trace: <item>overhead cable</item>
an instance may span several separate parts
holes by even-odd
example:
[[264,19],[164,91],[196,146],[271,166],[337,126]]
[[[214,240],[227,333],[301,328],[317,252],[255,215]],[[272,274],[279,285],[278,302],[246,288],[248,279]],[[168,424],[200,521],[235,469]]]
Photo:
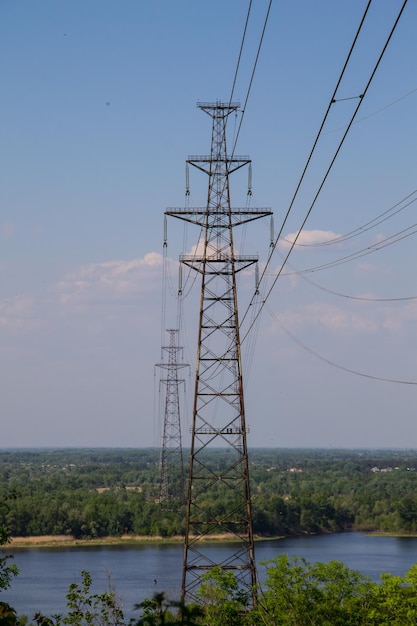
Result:
[[381,377],[365,373],[340,365],[321,355],[309,347],[296,337],[291,332],[273,312],[267,305],[267,310],[275,322],[287,336],[289,336],[297,345],[317,358],[331,366],[352,374],[370,379],[397,384],[410,385],[417,385],[417,381],[413,381]]
[[[384,111],[398,103],[407,98],[416,92],[417,88],[415,88],[395,100],[384,106],[366,115],[355,121],[355,124],[358,124]],[[338,132],[344,128],[344,126],[342,127],[335,128],[329,131],[326,131],[325,135],[330,135],[330,134]]]
[[[369,0],[362,17],[349,51],[341,72],[337,81],[336,86],[331,97],[326,111],[315,139],[311,150],[306,162],[287,211],[277,236],[274,242],[271,246],[267,260],[260,278],[260,284],[262,285],[276,248],[297,196],[313,156],[324,127],[335,99],[339,87],[346,70],[365,20],[367,14],[373,0]],[[243,316],[241,323],[243,323],[253,303],[254,295],[248,307]],[[242,340],[245,340],[252,326],[252,321],[248,330]],[[262,305],[255,315],[259,316],[262,310]],[[285,259],[279,272],[281,273],[286,261]],[[307,221],[308,216],[312,209],[311,207],[303,224]],[[298,235],[296,239],[293,243],[290,252],[295,245]],[[274,287],[278,276],[272,286]],[[267,295],[269,298],[270,291]]]
[[[403,4],[398,14],[380,54],[357,104],[345,131],[334,154],[309,208],[307,212],[284,260],[271,286],[267,291],[264,303],[257,313],[257,317],[261,313],[263,306],[273,290],[298,239],[312,211],[346,138],[374,77],[397,26],[408,0],[404,0]],[[268,259],[260,280],[262,282],[282,232],[307,169],[324,124],[324,121],[321,126],[312,150],[306,164],[283,223],[270,252]],[[367,12],[372,0],[369,0],[368,4],[348,56],[349,59],[361,29]],[[336,88],[324,118],[326,119],[330,108],[334,103],[337,88]],[[251,327],[250,325],[241,341],[244,341],[250,331]],[[346,68],[348,59],[343,68],[341,76],[344,72]],[[340,76],[336,87],[340,85],[341,78]],[[242,323],[246,316],[248,308],[243,318]]]
[[304,271],[298,270],[287,261],[287,264],[293,271],[292,275],[297,275],[306,282],[318,289],[335,296],[342,297],[347,299],[370,302],[397,302],[404,301],[417,300],[417,296],[391,297],[384,297],[356,296],[339,292],[325,287],[312,280],[312,279],[304,275],[308,270]]
[[244,30],[242,37],[242,39],[236,67],[233,83],[229,100],[229,105],[233,101],[233,97],[239,69],[242,54],[249,20],[252,4],[252,0],[250,0],[249,3],[246,19]]
[[[373,0],[369,0],[362,17],[353,41],[332,95],[329,102],[328,106],[315,139],[311,150],[297,185],[283,222],[276,239],[274,248],[275,248],[285,226],[305,176],[315,151],[319,140],[333,104],[336,102],[336,95],[352,55],[361,31],[371,4]],[[343,141],[353,121],[351,121],[342,140]],[[357,108],[360,106],[364,93],[362,93]],[[268,262],[272,255],[274,250],[274,249],[270,252]]]
[[[394,211],[397,207],[417,193],[417,190],[414,191],[378,216],[369,221],[363,225],[345,234],[329,239],[314,243],[297,243],[297,247],[306,247],[310,248],[327,246],[343,242],[361,234],[381,224],[392,217],[396,215],[412,204],[417,201],[416,197],[403,206]],[[282,241],[290,244],[292,242],[283,237]],[[389,216],[388,213],[392,213]]]
[[237,132],[235,138],[232,150],[232,155],[234,155],[243,120],[249,98],[259,57],[267,24],[269,17],[272,1],[270,0],[268,6],[261,35],[250,79],[245,99]]
[[[310,273],[327,269],[352,261],[397,243],[417,233],[417,223],[414,224],[367,247],[340,258],[321,265],[293,272],[288,272],[284,274],[285,276],[303,273]],[[287,254],[278,272],[275,276],[274,284],[278,276],[282,274],[282,270],[288,259],[289,254]]]

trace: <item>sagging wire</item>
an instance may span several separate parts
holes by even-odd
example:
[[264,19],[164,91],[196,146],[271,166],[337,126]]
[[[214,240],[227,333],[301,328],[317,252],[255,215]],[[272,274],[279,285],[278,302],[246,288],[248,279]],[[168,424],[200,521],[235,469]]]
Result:
[[273,320],[286,335],[295,343],[300,347],[318,359],[340,370],[362,377],[379,381],[397,384],[410,385],[417,385],[417,381],[413,381],[389,378],[373,375],[355,370],[341,365],[321,355],[317,352],[309,347],[295,336],[283,323],[267,304],[266,306],[267,310]]
[[[341,243],[364,233],[378,226],[407,208],[417,201],[417,197],[411,200],[405,205],[397,209],[400,205],[417,193],[416,189],[404,198],[378,216],[369,221],[363,225],[343,235],[319,242],[309,244],[301,243],[297,243],[297,247],[306,247],[310,248],[319,247],[324,247],[330,245]],[[289,244],[292,242],[282,237],[282,241],[283,241]]]
[[[364,89],[359,96],[359,102],[355,108],[350,120],[322,180],[289,250],[280,268],[266,294],[265,301],[257,315],[259,316],[265,303],[275,286],[278,279],[282,272],[289,257],[292,252],[301,233],[311,213],[341,149],[370,86],[400,19],[408,0],[404,0],[403,4],[392,27]],[[261,277],[261,283],[268,267],[284,227],[289,215],[310,162],[330,109],[336,101],[336,93],[352,52],[372,0],[369,0],[353,43],[334,92],[310,154],[283,222],[267,261],[265,269]],[[251,325],[242,339],[244,341],[251,329]],[[243,320],[248,312],[246,311]]]
[[304,271],[298,270],[287,261],[287,265],[293,270],[291,273],[283,274],[287,276],[296,275],[309,284],[322,291],[330,294],[347,299],[368,302],[400,302],[404,301],[417,300],[417,296],[389,297],[385,297],[355,296],[339,292],[323,286],[304,275],[308,270]]

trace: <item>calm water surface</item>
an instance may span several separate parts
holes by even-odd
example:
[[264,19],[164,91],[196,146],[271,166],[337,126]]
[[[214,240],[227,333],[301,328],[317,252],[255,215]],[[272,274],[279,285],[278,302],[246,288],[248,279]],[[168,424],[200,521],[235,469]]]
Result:
[[[0,594],[0,600],[8,602],[16,609],[19,615],[26,614],[32,617],[37,610],[46,615],[65,613],[66,605],[65,596],[71,583],[81,579],[80,572],[84,569],[91,573],[93,580],[93,591],[102,592],[106,590],[109,575],[122,599],[126,617],[134,616],[133,605],[152,595],[157,591],[166,591],[171,598],[178,595],[181,577],[182,559],[182,544],[166,545],[145,544],[136,546],[80,547],[54,549],[36,548],[14,550],[14,560],[20,570],[19,576],[13,581],[11,589]],[[256,549],[259,576],[262,581],[265,569],[260,563],[284,553],[303,557],[310,562],[320,561],[341,560],[349,567],[378,580],[382,572],[403,575],[417,560],[417,538],[374,537],[359,533],[343,533],[334,535],[314,536],[257,542]],[[215,562],[223,559],[225,551],[231,551],[230,543],[207,545]]]

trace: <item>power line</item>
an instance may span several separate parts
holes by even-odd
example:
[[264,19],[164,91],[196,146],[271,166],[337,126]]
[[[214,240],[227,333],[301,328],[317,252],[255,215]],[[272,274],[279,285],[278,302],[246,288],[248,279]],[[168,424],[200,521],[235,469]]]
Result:
[[[275,286],[278,279],[281,274],[288,259],[313,209],[347,136],[379,66],[404,10],[408,0],[404,0],[403,4],[392,27],[364,89],[359,97],[359,101],[354,111],[343,135],[306,214],[285,258],[271,286],[267,291],[265,299],[257,314],[259,316],[265,303]],[[262,283],[270,263],[282,231],[290,213],[304,177],[309,165],[330,109],[336,101],[336,93],[363,25],[364,21],[372,0],[369,0],[352,45],[333,94],[317,136],[295,191],[294,195],[279,232],[272,247],[265,267],[260,280]],[[254,319],[242,339],[242,343],[245,340],[256,318]],[[252,300],[242,319],[243,322],[252,303]]]
[[[319,242],[307,244],[305,243],[297,243],[297,247],[307,247],[311,248],[318,247],[322,247],[343,242],[370,230],[375,227],[378,226],[392,217],[396,215],[417,201],[417,198],[415,198],[400,208],[395,211],[394,210],[404,202],[417,193],[416,189],[404,198],[378,216],[361,226],[343,235]],[[287,243],[291,244],[290,240],[283,238],[282,240]],[[390,215],[386,215],[389,213],[393,213]]]
[[357,371],[338,364],[323,356],[306,345],[293,334],[272,311],[268,305],[267,309],[272,318],[285,334],[291,338],[297,345],[317,358],[331,366],[341,370],[352,374],[370,379],[397,384],[412,385],[417,385],[417,381],[408,381],[404,380],[381,377]]
[[[310,273],[327,269],[346,263],[350,262],[367,255],[399,242],[417,233],[417,223],[416,223],[372,245],[350,254],[330,262],[311,268],[301,270],[294,272],[288,272],[284,274],[286,276],[295,274],[306,273]],[[278,273],[275,276],[274,284],[281,273],[282,275],[282,270],[288,259],[289,253],[288,253],[285,258]],[[416,229],[410,232],[406,232],[414,228]]]
[[233,100],[234,91],[236,83],[242,55],[248,25],[252,4],[252,0],[250,0],[249,3],[243,34],[237,63],[232,87],[229,102],[229,106]]
[[[396,302],[403,301],[416,300],[417,296],[396,297],[387,298],[389,297],[374,297],[354,296],[335,291],[320,285],[306,276],[300,271],[296,270],[292,265],[295,274],[299,275],[302,279],[318,289],[319,289],[327,293],[348,299],[361,301],[372,302]],[[291,267],[289,263],[287,264]]]
[[[353,41],[332,95],[318,132],[315,139],[311,150],[298,182],[280,229],[274,243],[271,247],[266,263],[260,278],[260,285],[263,285],[265,276],[286,223],[288,219],[299,191],[317,146],[318,142],[335,99],[336,94],[345,72],[362,28],[367,14],[369,10],[372,0],[369,0],[362,17]],[[252,304],[252,298],[249,305],[242,318],[243,323]],[[282,264],[281,269],[274,282],[271,289],[274,287],[279,275],[282,271],[286,261],[286,258]],[[250,323],[249,329],[243,338],[245,340],[252,327],[253,322]],[[309,211],[301,227],[303,227],[313,207],[311,206]],[[297,236],[291,247],[290,252],[291,252],[296,243],[300,230]],[[262,310],[262,305],[256,314],[259,316]],[[269,297],[270,293],[269,290],[266,297]]]
[[245,99],[237,132],[235,138],[232,151],[232,156],[234,155],[242,124],[250,94],[258,61],[269,17],[270,11],[272,4],[272,0],[270,0],[268,6],[258,47],[252,71],[250,80]]
[[[384,111],[398,103],[407,98],[416,92],[417,88],[416,87],[402,96],[374,111],[367,115],[366,115],[355,121],[355,124],[358,124]],[[336,128],[329,131],[326,131],[325,135],[328,135],[343,130],[344,126]]]
[[[361,31],[371,4],[373,0],[369,0],[362,17],[349,51],[341,72],[337,81],[336,86],[331,97],[326,111],[315,139],[311,150],[297,185],[280,230],[277,236],[274,248],[275,248],[284,228],[297,196],[315,151],[332,106],[336,101],[336,95],[352,55]],[[344,137],[346,135],[352,122],[352,120],[346,129]],[[364,94],[362,94],[359,103],[359,107],[362,100]],[[270,256],[271,257],[274,250],[272,250]]]

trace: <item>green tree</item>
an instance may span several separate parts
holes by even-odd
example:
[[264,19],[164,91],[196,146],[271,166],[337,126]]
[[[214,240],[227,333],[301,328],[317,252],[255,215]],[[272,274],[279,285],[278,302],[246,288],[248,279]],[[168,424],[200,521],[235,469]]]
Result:
[[172,623],[169,618],[170,618],[168,611],[170,604],[164,592],[159,592],[154,594],[151,599],[146,599],[139,604],[135,605],[135,609],[142,609],[142,616],[135,622],[135,626],[162,626],[168,623]]
[[92,593],[91,590],[92,581],[91,574],[84,570],[81,573],[82,579],[81,583],[76,582],[71,584],[67,596],[67,606],[69,610],[67,615],[63,618],[63,624],[69,624],[73,626],[122,626],[125,624],[124,617],[117,595],[113,589],[103,593]]
[[398,511],[403,528],[408,531],[412,531],[416,530],[417,526],[417,500],[413,497],[406,497],[399,501],[398,506]]
[[[9,561],[14,557],[7,555],[0,557],[0,592],[10,587],[12,579],[17,575],[19,571],[16,565]],[[16,612],[8,603],[0,602],[0,622],[1,626],[11,626],[16,624]],[[0,523],[0,545],[7,545],[10,541],[10,534],[6,525]],[[2,502],[2,507],[8,510],[9,506],[6,502]],[[8,497],[11,498],[16,498],[15,493]]]
[[15,626],[17,623],[17,618],[15,609],[11,607],[8,603],[0,602],[0,626]]
[[264,624],[279,624],[283,626],[328,626],[365,625],[367,612],[375,596],[375,584],[358,572],[351,570],[338,561],[310,564],[304,559],[296,557],[290,558],[286,555],[281,555],[276,559],[267,563],[267,572],[265,584],[265,591],[260,598],[256,613]]
[[206,622],[202,621],[204,613],[201,607],[194,604],[186,605],[181,602],[173,601],[169,601],[164,591],[155,594],[151,599],[146,599],[139,604],[135,605],[135,609],[141,609],[142,613],[138,620],[131,621],[131,626],[199,626]]
[[385,573],[381,575],[381,583],[377,586],[376,601],[371,613],[372,619],[372,624],[376,626],[414,626],[417,622],[417,565],[413,565],[404,577],[399,576],[395,576],[389,573]]
[[[13,556],[7,553],[5,556],[0,557],[0,591],[7,589],[10,585],[12,580],[19,572],[18,567],[13,563],[9,563]],[[2,524],[0,527],[0,545],[7,545],[10,541],[10,537],[9,532],[6,526]]]
[[234,574],[232,571],[226,571],[219,567],[214,567],[201,577],[202,582],[198,592],[199,603],[204,613],[204,623],[213,626],[240,626],[246,622],[250,597],[248,593],[239,586]]

